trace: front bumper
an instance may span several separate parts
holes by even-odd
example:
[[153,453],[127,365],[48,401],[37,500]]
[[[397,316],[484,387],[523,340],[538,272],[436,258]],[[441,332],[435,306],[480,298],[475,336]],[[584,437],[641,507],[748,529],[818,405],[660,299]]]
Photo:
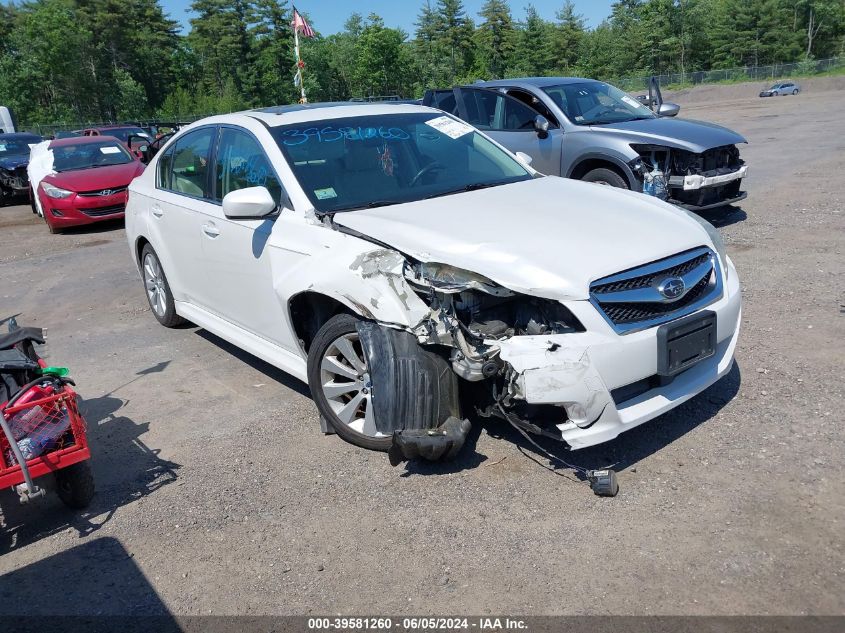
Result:
[[63,199],[50,198],[39,188],[39,200],[46,220],[51,226],[60,228],[83,225],[120,218],[124,217],[127,198],[127,191],[123,191],[107,196],[80,196],[75,194]]
[[0,170],[0,187],[14,195],[23,195],[27,193],[29,189],[29,183],[25,169],[7,170]]
[[499,343],[501,359],[507,363],[515,374],[512,384],[516,398],[530,403],[562,406],[561,421],[557,426],[562,438],[574,450],[605,442],[676,407],[704,390],[730,371],[738,338],[741,312],[741,299],[738,278],[731,262],[723,296],[705,309],[717,313],[717,347],[715,355],[678,374],[670,383],[649,389],[625,400],[615,401],[612,392],[649,379],[656,375],[658,363],[657,327],[622,336],[615,333],[588,301],[570,302],[566,305],[585,326],[587,332],[544,336],[520,336]]
[[725,185],[730,182],[741,179],[745,177],[748,169],[747,165],[744,165],[737,170],[729,173],[707,177],[697,174],[681,176],[674,176],[670,177],[668,183],[669,187],[679,187],[686,191]]

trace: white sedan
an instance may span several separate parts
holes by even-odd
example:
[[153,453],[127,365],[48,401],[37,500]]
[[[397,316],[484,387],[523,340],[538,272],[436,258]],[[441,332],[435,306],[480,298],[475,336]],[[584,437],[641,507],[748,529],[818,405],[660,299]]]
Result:
[[637,193],[537,174],[525,156],[514,156],[484,134],[440,111],[414,105],[331,104],[272,108],[207,118],[179,131],[131,184],[126,216],[127,236],[154,315],[166,327],[188,320],[308,383],[326,430],[367,449],[388,450],[399,436],[451,434],[450,422],[474,416],[498,416],[525,430],[557,438],[576,449],[610,440],[695,396],[730,371],[738,335],[741,305],[738,276],[714,227],[679,208]]

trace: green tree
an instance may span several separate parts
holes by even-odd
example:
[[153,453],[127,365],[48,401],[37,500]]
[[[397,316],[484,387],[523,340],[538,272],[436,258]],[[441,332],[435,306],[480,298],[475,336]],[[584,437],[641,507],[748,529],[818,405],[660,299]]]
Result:
[[556,60],[556,67],[562,71],[568,71],[575,68],[579,63],[580,51],[585,34],[585,23],[582,15],[576,13],[572,0],[566,0],[562,8],[556,13],[557,23],[555,28],[553,42]]
[[514,51],[515,32],[509,7],[505,0],[486,0],[479,13],[482,19],[477,31],[478,57],[482,61],[486,77],[501,78],[512,59]]

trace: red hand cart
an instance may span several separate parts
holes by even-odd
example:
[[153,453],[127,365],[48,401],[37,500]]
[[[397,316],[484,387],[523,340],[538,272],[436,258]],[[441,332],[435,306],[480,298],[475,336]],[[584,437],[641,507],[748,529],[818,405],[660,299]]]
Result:
[[58,495],[67,506],[79,509],[87,507],[94,493],[94,483],[90,465],[90,452],[87,439],[85,422],[78,409],[76,392],[72,388],[70,379],[50,373],[42,359],[36,358],[42,374],[22,387],[8,402],[0,404],[0,488],[14,487],[22,503],[44,495],[46,490],[35,483],[36,478],[51,474],[55,477]]

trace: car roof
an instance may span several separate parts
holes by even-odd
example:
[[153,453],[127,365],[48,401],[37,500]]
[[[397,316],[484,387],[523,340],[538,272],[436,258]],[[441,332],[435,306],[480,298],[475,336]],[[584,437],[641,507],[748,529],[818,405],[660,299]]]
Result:
[[519,78],[496,80],[480,82],[474,85],[485,87],[504,86],[513,86],[524,85],[540,87],[540,88],[561,85],[587,83],[602,83],[593,79],[573,77],[526,77]]
[[112,124],[114,125],[102,126],[96,126],[89,128],[84,129],[105,130],[133,129],[141,129],[140,126],[133,124]]
[[23,132],[19,133],[0,133],[0,140],[31,140],[36,139],[39,141],[43,140],[41,137],[35,134]]
[[50,142],[50,149],[65,146],[88,144],[93,144],[107,142],[112,142],[116,144],[121,144],[121,141],[117,138],[105,135],[101,135],[97,136],[78,136],[56,139]]
[[246,119],[257,120],[268,127],[338,118],[344,118],[358,116],[374,116],[401,113],[443,113],[438,110],[419,105],[394,102],[381,102],[377,103],[361,102],[326,102],[328,103],[299,104],[275,106],[225,115],[220,115],[201,120],[194,124],[232,123]]

